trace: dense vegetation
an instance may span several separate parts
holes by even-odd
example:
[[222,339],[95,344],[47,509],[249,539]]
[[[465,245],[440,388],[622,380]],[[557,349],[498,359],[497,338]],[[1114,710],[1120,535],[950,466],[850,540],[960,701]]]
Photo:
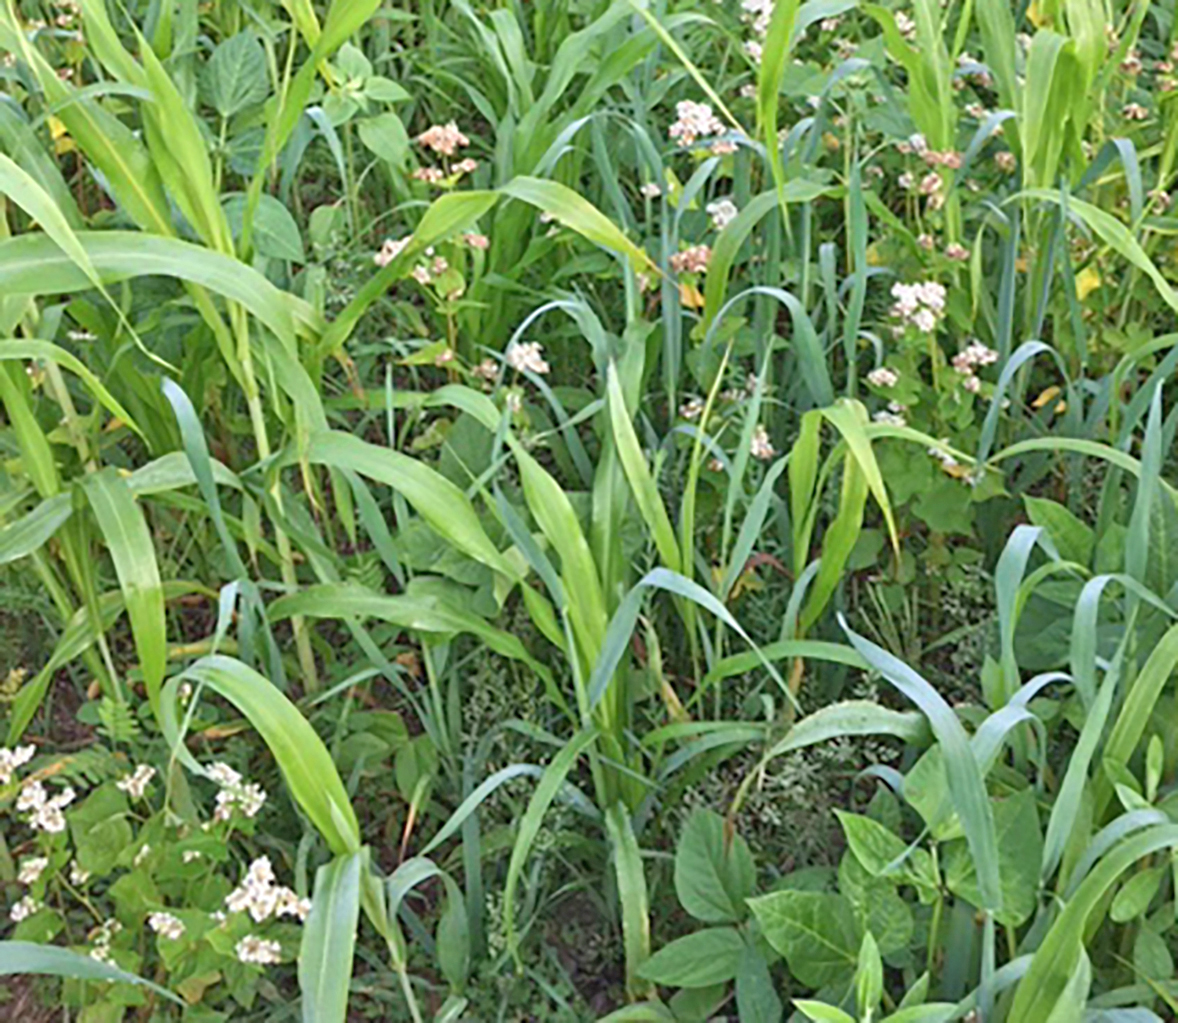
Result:
[[1174,0],[511,0],[211,0],[4,0],[0,23],[0,842],[0,1017],[25,1021],[627,1020],[860,1023],[1145,1023],[1178,1013],[1178,499],[1175,311],[1178,34]]

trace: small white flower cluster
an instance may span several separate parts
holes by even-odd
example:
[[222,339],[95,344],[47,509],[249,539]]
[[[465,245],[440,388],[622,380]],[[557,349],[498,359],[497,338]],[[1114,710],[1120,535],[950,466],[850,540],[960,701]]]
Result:
[[952,358],[953,369],[965,377],[963,385],[969,392],[976,393],[980,390],[981,382],[975,371],[976,367],[991,365],[999,359],[999,353],[978,341],[974,341]]
[[185,924],[173,914],[163,911],[152,912],[148,917],[147,922],[152,931],[164,938],[175,941],[180,939],[185,933]]
[[768,460],[774,457],[775,451],[764,425],[758,424],[755,429],[751,439],[750,452],[754,458],[761,460]]
[[425,252],[426,257],[430,258],[430,262],[418,264],[410,274],[422,287],[431,284],[435,278],[439,277],[449,269],[449,264],[445,257],[434,254],[433,247],[428,247]]
[[690,421],[694,420],[700,417],[704,409],[705,405],[704,401],[699,396],[693,396],[688,399],[680,406],[679,415],[683,418]]
[[723,198],[707,204],[706,210],[713,228],[718,231],[722,230],[735,219],[739,211],[735,204],[729,198]]
[[31,760],[35,752],[35,748],[32,744],[13,748],[0,748],[0,784],[6,785],[12,782],[18,769]]
[[91,872],[80,867],[76,861],[71,861],[69,872],[69,883],[75,886],[80,886],[85,884],[91,877]]
[[763,56],[763,47],[775,5],[775,0],[742,0],[741,5],[743,11],[742,18],[748,24],[755,38],[745,41],[745,50],[754,62],[760,63]]
[[42,904],[30,895],[26,895],[14,904],[11,909],[9,915],[10,920],[15,923],[19,923],[32,916],[42,908]]
[[[928,448],[928,454],[935,459],[940,462],[943,468],[948,469],[956,468],[959,464],[958,460],[945,448],[938,445],[934,446]],[[949,442],[945,439],[940,442],[946,446]]]
[[400,239],[386,239],[379,250],[375,253],[373,258],[376,265],[382,268],[388,265],[411,241],[411,235]]
[[677,120],[670,126],[669,135],[682,148],[690,147],[700,138],[721,134],[725,131],[723,124],[714,114],[710,105],[684,100],[676,104]]
[[105,921],[98,928],[94,938],[95,944],[89,953],[91,958],[97,961],[107,963],[111,963],[110,945],[115,935],[122,931],[123,927],[119,921],[113,918]]
[[228,910],[235,913],[247,912],[256,923],[260,923],[272,916],[293,916],[304,922],[312,906],[309,899],[301,898],[291,889],[275,884],[275,877],[269,857],[262,856],[251,863],[240,885],[226,897],[225,904]]
[[658,198],[662,193],[662,188],[657,182],[648,182],[641,185],[638,192],[645,198],[650,199]]
[[931,333],[936,327],[945,310],[946,291],[943,285],[932,281],[909,284],[895,283],[890,293],[895,300],[890,313],[901,321],[901,325],[911,325],[923,333]]
[[246,783],[238,772],[223,762],[216,762],[208,769],[208,775],[220,788],[216,797],[215,821],[228,821],[236,808],[245,818],[255,817],[267,799],[265,791],[257,783]]
[[50,797],[40,780],[26,782],[16,802],[16,812],[29,813],[26,822],[32,829],[49,833],[59,833],[65,830],[66,824],[62,810],[75,800],[76,794],[72,787],[66,787],[58,795]]
[[905,407],[897,402],[889,402],[887,410],[881,410],[874,413],[872,420],[883,425],[902,427],[907,426],[907,421],[904,415]]
[[49,862],[48,857],[32,857],[21,860],[17,879],[19,883],[27,886],[35,884],[48,866]]
[[917,28],[915,21],[908,15],[901,11],[896,11],[894,16],[895,24],[897,29],[906,40],[911,41],[915,39]]
[[134,799],[142,799],[146,792],[147,787],[156,773],[156,768],[144,764],[137,766],[133,773],[122,778],[116,782],[116,787],[129,795]]
[[240,940],[234,949],[239,962],[258,965],[272,965],[280,962],[281,947],[277,941],[264,939],[254,935],[248,935]]
[[711,249],[707,244],[693,245],[683,251],[672,254],[669,259],[669,263],[672,270],[677,273],[705,273],[712,254]]
[[417,136],[417,142],[439,154],[448,157],[454,155],[457,149],[470,145],[470,140],[458,127],[454,120],[444,125],[433,125]]
[[519,372],[527,371],[540,375],[544,375],[550,373],[550,366],[543,356],[543,346],[538,342],[518,342],[512,341],[505,352],[505,358],[509,366]]
[[885,366],[881,366],[874,369],[867,374],[867,381],[873,386],[883,388],[890,388],[895,386],[899,378],[898,374],[893,370]]

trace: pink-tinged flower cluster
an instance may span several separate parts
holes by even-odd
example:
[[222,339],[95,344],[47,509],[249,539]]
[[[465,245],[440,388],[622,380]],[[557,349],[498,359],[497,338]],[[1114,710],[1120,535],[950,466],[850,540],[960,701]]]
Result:
[[458,148],[470,145],[470,140],[458,127],[454,120],[444,125],[433,125],[417,136],[417,142],[439,154],[448,157],[454,155]]
[[964,376],[963,387],[972,393],[979,393],[981,386],[981,381],[975,371],[977,367],[991,365],[999,359],[999,353],[978,341],[973,341],[953,358],[952,365],[955,371]]
[[714,114],[710,105],[685,100],[678,103],[676,107],[677,120],[670,126],[669,135],[683,148],[691,147],[698,139],[723,133],[724,127],[722,123]]
[[382,268],[390,264],[411,241],[411,235],[400,239],[386,239],[379,250],[375,253],[373,258],[376,265]]
[[671,255],[669,261],[672,270],[677,273],[702,273],[706,271],[712,253],[709,246],[701,244]]
[[880,366],[868,373],[866,378],[869,384],[876,387],[883,388],[892,388],[897,384],[899,377],[895,371],[887,367]]
[[519,372],[527,371],[540,375],[544,375],[550,372],[550,364],[544,359],[542,345],[538,342],[511,342],[505,352],[506,363]]
[[472,232],[462,234],[462,239],[468,246],[479,251],[486,251],[490,245],[490,240],[486,235]]
[[938,283],[929,281],[910,284],[896,283],[890,292],[895,300],[890,313],[901,321],[901,325],[909,325],[924,333],[932,333],[944,313],[946,297],[946,289]]

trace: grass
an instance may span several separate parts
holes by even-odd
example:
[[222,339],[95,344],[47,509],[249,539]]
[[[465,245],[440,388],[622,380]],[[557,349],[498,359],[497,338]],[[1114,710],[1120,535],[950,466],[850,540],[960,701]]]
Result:
[[0,875],[8,914],[0,957],[11,1005],[43,1005],[79,1022],[427,1019],[835,1021],[1161,1019],[1176,1009],[1174,689],[1178,608],[1171,194],[1177,139],[1174,13],[1158,2],[645,2],[173,4],[8,3],[0,21],[0,719]]

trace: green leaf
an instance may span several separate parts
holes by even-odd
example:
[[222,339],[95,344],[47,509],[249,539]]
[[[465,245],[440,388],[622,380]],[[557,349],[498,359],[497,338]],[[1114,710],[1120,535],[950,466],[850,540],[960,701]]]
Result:
[[400,170],[404,169],[411,146],[408,134],[401,119],[396,113],[389,111],[373,117],[362,119],[357,122],[358,135],[363,145],[376,155]]
[[247,30],[238,33],[218,44],[203,70],[202,84],[209,102],[222,118],[229,118],[247,108],[265,101],[269,93],[269,77],[267,72],[265,51],[253,32]]
[[636,1001],[650,993],[648,985],[641,983],[640,968],[650,956],[650,925],[649,902],[641,853],[634,835],[629,813],[620,802],[610,809],[606,816],[606,822],[612,846],[622,920],[628,993]]
[[849,979],[855,973],[863,931],[847,900],[841,896],[824,892],[798,891],[781,891],[747,900],[768,943],[785,957],[791,973],[809,987],[819,988]]
[[1159,887],[1168,869],[1168,865],[1160,865],[1142,870],[1132,876],[1124,883],[1112,902],[1109,913],[1111,919],[1117,923],[1126,923],[1139,917],[1147,910]]
[[304,1023],[342,1023],[346,1019],[356,931],[359,916],[361,872],[366,868],[367,852],[362,850],[350,854],[340,855],[317,870],[310,913],[304,927],[298,962],[298,975]]
[[1062,558],[1086,566],[1090,564],[1095,545],[1095,532],[1064,506],[1054,501],[1025,494],[1023,498],[1031,523],[1044,529]]
[[145,987],[157,994],[180,1005],[184,1005],[183,1000],[164,988],[138,976],[85,955],[57,946],[18,941],[2,941],[0,945],[0,975],[46,975],[93,981],[125,983]]
[[[260,255],[298,263],[307,261],[298,225],[286,206],[273,197],[264,193],[260,198],[254,215],[252,241],[255,252]],[[225,195],[222,200],[224,211],[234,237],[240,240],[247,199],[246,194],[239,192]]]
[[271,751],[293,796],[336,854],[356,853],[360,847],[360,834],[355,814],[329,752],[297,707],[259,673],[238,660],[222,655],[205,656],[166,684],[161,704],[160,725],[168,742],[182,762],[196,773],[205,773],[183,744],[176,716],[180,686],[185,679],[205,685],[234,704],[246,716]]
[[151,705],[156,713],[167,660],[165,606],[153,540],[142,512],[129,488],[115,469],[109,467],[85,477],[82,484],[116,569]]
[[702,988],[734,979],[745,945],[738,931],[727,926],[701,930],[678,939],[658,950],[639,970],[641,977],[661,985],[688,988]]
[[61,493],[43,501],[21,518],[0,528],[0,565],[17,560],[39,549],[73,513],[72,498],[69,493]]
[[692,813],[682,831],[676,851],[674,863],[674,881],[676,893],[683,908],[696,919],[709,923],[736,923],[747,915],[745,900],[753,894],[755,883],[755,867],[747,842],[739,835],[726,836],[725,819],[710,810],[700,809]]

